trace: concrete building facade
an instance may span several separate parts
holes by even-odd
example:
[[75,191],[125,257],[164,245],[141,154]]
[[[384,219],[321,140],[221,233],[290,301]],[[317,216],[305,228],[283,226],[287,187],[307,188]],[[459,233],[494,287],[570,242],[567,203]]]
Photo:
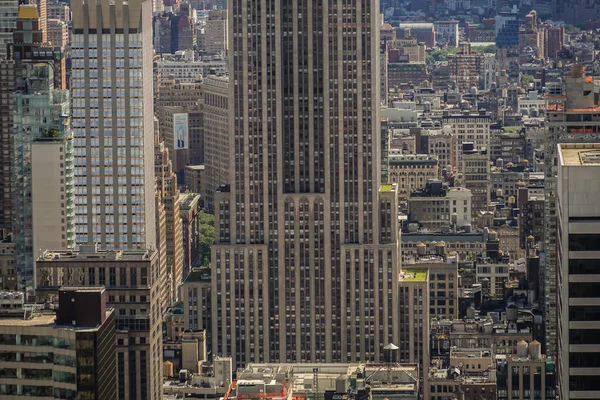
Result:
[[[279,14],[249,11],[270,9],[272,5],[268,0],[235,0],[229,4],[234,11],[229,14],[229,60],[231,84],[229,88],[231,166],[229,184],[215,194],[216,242],[212,249],[213,319],[213,353],[237,356],[236,366],[253,361],[325,362],[381,359],[384,345],[399,341],[398,328],[393,319],[397,312],[398,240],[396,185],[380,185],[379,5],[377,1],[361,0],[355,3],[333,3],[323,8],[310,1],[282,1]],[[342,28],[348,23],[357,28],[351,32]]]
[[[151,24],[152,2],[139,0],[110,2],[74,0],[71,5],[73,11],[72,66],[73,127],[75,159],[75,223],[77,244],[98,244],[107,249],[156,249],[154,158],[154,124],[152,82],[153,77]],[[110,70],[110,74],[104,74],[105,69]]]
[[110,251],[98,250],[96,245],[81,245],[79,251],[53,250],[46,250],[37,262],[37,277],[36,298],[37,302],[45,302],[58,297],[60,287],[65,286],[87,287],[104,286],[108,297],[107,306],[115,309],[116,329],[116,358],[112,360],[117,365],[116,400],[139,400],[148,399],[157,400],[162,398],[162,329],[163,313],[166,308],[168,296],[165,268],[161,267],[158,250],[146,250]]
[[556,184],[557,203],[556,207],[557,229],[556,241],[557,267],[557,315],[558,371],[557,393],[561,399],[571,399],[594,398],[600,396],[600,372],[597,367],[599,338],[597,327],[600,320],[600,311],[596,268],[598,257],[598,242],[600,235],[598,196],[598,177],[600,173],[600,142],[591,144],[559,144],[557,151],[557,164],[558,174]]

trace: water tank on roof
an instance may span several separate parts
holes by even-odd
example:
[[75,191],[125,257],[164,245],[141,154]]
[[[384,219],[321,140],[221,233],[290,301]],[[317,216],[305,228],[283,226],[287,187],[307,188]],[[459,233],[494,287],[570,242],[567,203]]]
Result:
[[496,161],[496,166],[500,168],[503,168],[504,166],[504,160],[502,158],[498,158]]
[[475,95],[475,97],[478,93],[478,91],[477,87],[474,86],[470,88],[470,94]]
[[420,241],[417,245],[417,255],[421,256],[426,254],[426,245],[421,242]]
[[522,358],[527,358],[528,354],[528,345],[526,341],[522,340],[517,343],[517,357]]
[[431,110],[431,103],[427,101],[423,103],[423,110],[426,112],[430,112]]
[[456,225],[457,223],[458,218],[457,213],[452,213],[451,216],[451,220],[452,224]]
[[471,306],[468,307],[466,311],[466,317],[469,319],[474,319],[475,317],[475,309],[472,304]]
[[541,352],[541,343],[536,340],[533,340],[529,345],[529,354],[532,359],[536,360],[540,360],[542,355]]
[[436,254],[439,256],[443,256],[445,253],[446,246],[444,241],[440,242],[436,245]]
[[506,309],[506,321],[509,322],[516,322],[518,318],[518,309],[515,305],[511,304]]
[[496,197],[503,197],[503,190],[501,189],[496,189]]
[[465,233],[470,233],[471,231],[471,224],[467,224],[462,227],[463,228]]
[[348,376],[344,375],[341,375],[336,378],[336,392],[339,393],[347,393],[348,381]]
[[498,240],[498,235],[496,231],[494,230],[490,230],[488,236],[489,241],[494,241]]

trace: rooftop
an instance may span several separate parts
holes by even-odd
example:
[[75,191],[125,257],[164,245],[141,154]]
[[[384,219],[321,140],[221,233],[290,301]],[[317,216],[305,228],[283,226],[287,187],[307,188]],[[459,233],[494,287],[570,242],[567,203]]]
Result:
[[400,275],[400,279],[403,281],[424,282],[427,281],[427,271],[419,271],[403,269]]
[[580,144],[559,144],[559,153],[560,165],[567,166],[600,166],[600,143],[582,143]]
[[188,275],[186,279],[185,278],[185,283],[200,282],[210,282],[211,280],[211,273],[210,268],[206,267],[203,268],[193,269]]
[[390,192],[394,189],[393,188],[392,184],[382,184],[380,188],[380,192]]
[[37,261],[49,262],[72,261],[82,261],[84,260],[88,262],[93,261],[140,261],[151,260],[158,254],[158,250],[99,250],[96,245],[81,245],[79,251],[63,249],[57,250],[45,250]]

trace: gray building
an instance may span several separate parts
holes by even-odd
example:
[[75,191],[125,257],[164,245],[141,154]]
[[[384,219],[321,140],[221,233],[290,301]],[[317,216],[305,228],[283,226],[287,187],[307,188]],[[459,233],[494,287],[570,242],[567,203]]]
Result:
[[235,356],[237,366],[252,362],[349,362],[381,359],[385,344],[399,341],[398,327],[393,318],[397,313],[398,242],[396,185],[380,185],[380,158],[379,9],[377,1],[363,0],[351,3],[333,3],[323,7],[311,1],[281,1],[277,13],[263,12],[274,8],[274,3],[266,0],[233,0],[229,38],[230,84],[229,88],[231,169],[228,185],[215,194],[216,242],[212,249],[213,349],[214,354]]
[[118,0],[114,2],[74,0],[71,4],[73,12],[72,59],[72,113],[75,159],[75,224],[77,244],[97,244],[106,249],[156,249],[154,157],[153,80],[151,23],[152,5],[151,0]]

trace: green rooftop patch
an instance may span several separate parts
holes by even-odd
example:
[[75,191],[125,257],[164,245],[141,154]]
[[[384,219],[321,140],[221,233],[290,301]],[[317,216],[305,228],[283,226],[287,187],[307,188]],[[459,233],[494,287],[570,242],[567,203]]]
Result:
[[390,184],[382,184],[380,188],[380,192],[391,192],[392,190],[392,185]]
[[427,279],[427,272],[425,271],[421,271],[409,270],[403,269],[401,273],[402,279],[404,281],[425,282]]

